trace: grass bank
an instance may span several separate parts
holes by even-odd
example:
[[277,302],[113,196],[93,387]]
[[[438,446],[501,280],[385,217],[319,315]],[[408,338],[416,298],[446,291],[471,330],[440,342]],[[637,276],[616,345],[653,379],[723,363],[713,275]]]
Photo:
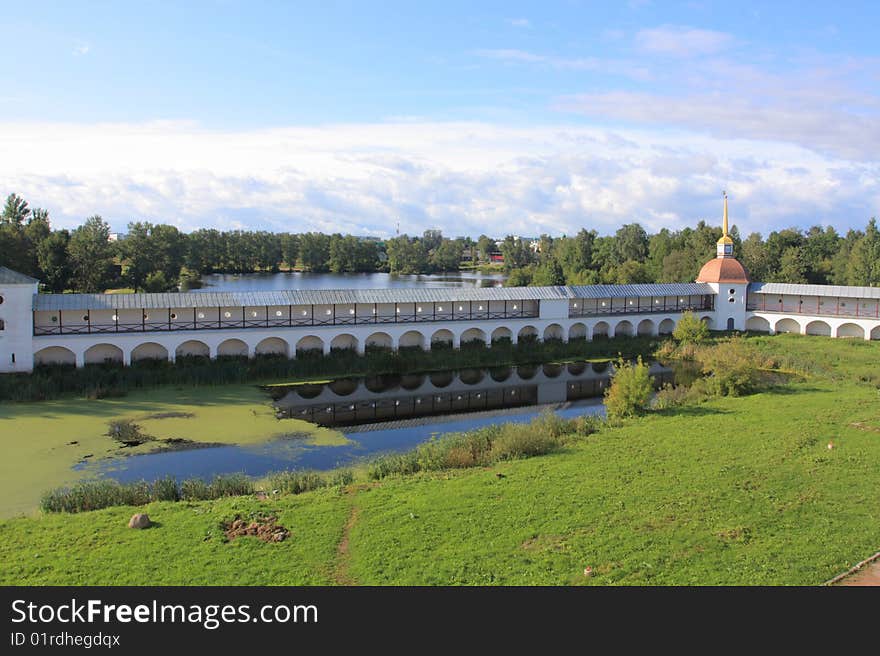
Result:
[[[878,550],[880,526],[876,520],[876,491],[880,486],[880,408],[876,373],[880,344],[793,336],[749,339],[762,354],[793,370],[809,369],[809,378],[751,396],[715,398],[696,406],[657,412],[570,442],[542,457],[496,462],[485,467],[429,471],[260,500],[253,496],[197,502],[154,502],[143,507],[160,525],[141,532],[126,528],[131,506],[71,515],[57,514],[0,521],[0,582],[34,584],[311,584],[315,583],[408,584],[818,584]],[[225,542],[218,526],[233,517],[272,513],[292,534],[282,543],[264,543],[249,537]],[[583,576],[585,566],[593,567],[593,577]]]
[[166,387],[130,392],[126,397],[89,400],[71,397],[34,403],[0,403],[0,447],[4,456],[0,461],[0,480],[3,484],[0,499],[0,517],[32,512],[38,507],[41,494],[48,488],[74,483],[85,475],[73,470],[73,466],[84,459],[149,452],[161,444],[151,441],[140,446],[123,448],[107,435],[110,420],[128,419],[138,424],[143,432],[160,440],[183,438],[191,441],[230,444],[249,444],[290,435],[301,436],[315,444],[341,444],[345,438],[335,431],[297,420],[277,421],[267,395],[252,385],[227,385],[214,387]]

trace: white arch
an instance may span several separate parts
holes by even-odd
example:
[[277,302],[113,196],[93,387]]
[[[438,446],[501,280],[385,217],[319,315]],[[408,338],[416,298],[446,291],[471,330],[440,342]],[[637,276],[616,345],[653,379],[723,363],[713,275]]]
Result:
[[853,323],[844,323],[837,328],[837,337],[856,338],[864,339],[865,333],[862,327]]
[[575,340],[586,339],[587,337],[587,329],[585,324],[579,322],[571,325],[569,329],[569,341]]
[[547,326],[544,331],[543,336],[544,341],[551,341],[562,340],[564,333],[562,327],[558,324],[554,323]]
[[784,318],[777,321],[774,329],[776,333],[790,333],[801,334],[800,324],[796,320],[789,318]]
[[122,349],[115,345],[104,343],[100,343],[92,346],[85,351],[83,360],[85,364],[101,364],[110,362],[115,363],[123,363],[123,353]]
[[654,334],[655,327],[654,322],[649,319],[645,319],[640,321],[637,327],[637,334],[641,336],[649,336]]
[[675,321],[670,318],[666,318],[659,323],[658,330],[658,335],[668,335],[672,334],[675,328]]
[[762,317],[756,316],[752,316],[746,322],[746,330],[758,332],[770,332],[770,324],[768,320]]
[[246,343],[239,339],[227,339],[219,344],[217,348],[217,356],[234,357],[248,357],[248,347]]
[[632,324],[627,320],[623,320],[618,323],[615,327],[614,334],[615,337],[626,336],[633,336],[634,332]]
[[365,343],[365,348],[376,348],[389,349],[393,348],[393,341],[391,336],[384,332],[376,332],[378,333],[373,333],[366,338]]
[[73,351],[64,347],[56,346],[52,346],[38,350],[34,355],[34,365],[76,365],[76,357]]
[[714,329],[714,323],[713,318],[707,315],[707,316],[702,316],[701,321],[706,324],[707,328],[712,329]]
[[610,324],[604,321],[600,321],[594,325],[592,333],[594,339],[598,337],[601,338],[608,337],[610,333]]
[[303,337],[297,341],[295,349],[297,354],[304,353],[310,353],[314,352],[323,353],[324,343],[321,338],[313,335],[309,335]]
[[451,347],[454,342],[454,336],[451,330],[445,329],[440,329],[433,333],[430,340],[432,347],[438,347],[447,345]]
[[423,349],[425,348],[425,336],[420,332],[415,330],[411,330],[406,332],[398,339],[398,348],[415,348],[415,347]]
[[805,328],[805,334],[810,335],[831,336],[831,326],[824,321],[816,320],[808,323]]
[[460,342],[462,345],[474,342],[480,342],[485,345],[486,341],[486,334],[482,329],[476,328],[469,328],[462,333],[460,337]]
[[504,327],[499,327],[494,330],[491,334],[491,341],[494,343],[503,340],[512,341],[513,334],[510,328]]
[[188,357],[210,357],[210,349],[208,345],[201,341],[197,340],[188,340],[178,345],[175,351],[175,358]]
[[873,340],[880,340],[880,326],[878,326],[873,329],[870,334],[870,339]]
[[344,333],[334,337],[331,341],[330,346],[331,350],[337,349],[340,350],[352,350],[356,351],[359,343],[356,337],[348,333]]
[[163,346],[154,342],[147,342],[138,345],[131,351],[130,360],[132,362],[143,360],[168,360],[168,350]]
[[528,325],[519,330],[517,338],[519,343],[526,342],[536,341],[538,338],[538,331],[534,326]]
[[278,337],[269,337],[262,340],[255,346],[255,355],[280,355],[289,356],[289,345],[287,341]]

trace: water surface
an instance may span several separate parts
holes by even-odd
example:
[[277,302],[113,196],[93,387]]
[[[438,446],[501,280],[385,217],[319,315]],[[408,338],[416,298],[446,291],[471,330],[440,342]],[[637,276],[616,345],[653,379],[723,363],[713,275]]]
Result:
[[[551,411],[563,417],[604,413],[603,396],[613,368],[607,363],[574,362],[566,364],[527,365],[403,375],[342,378],[325,383],[272,388],[273,401],[281,423],[292,417],[335,428],[348,437],[350,443],[339,446],[313,446],[295,438],[272,440],[259,445],[224,446],[138,455],[83,464],[76,467],[123,481],[152,480],[172,474],[179,479],[242,472],[256,478],[283,469],[328,469],[349,465],[380,453],[407,450],[433,437],[505,422],[528,422],[542,412]],[[676,379],[675,371],[658,363],[650,364],[656,387]]]
[[331,289],[356,289],[411,288],[417,287],[436,288],[490,287],[501,286],[505,278],[504,274],[484,274],[477,272],[454,272],[443,274],[421,275],[402,275],[383,273],[346,273],[342,274],[298,272],[281,272],[277,273],[227,274],[213,274],[202,277],[203,288],[191,291],[225,291],[234,292],[255,291]]

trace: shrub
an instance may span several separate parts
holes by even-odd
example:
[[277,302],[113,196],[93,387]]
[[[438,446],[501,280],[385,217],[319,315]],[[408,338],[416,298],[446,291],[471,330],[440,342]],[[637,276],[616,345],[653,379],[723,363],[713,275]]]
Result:
[[184,480],[181,484],[181,498],[185,500],[205,500],[210,499],[210,488],[207,482],[201,479],[194,478]]
[[694,344],[702,342],[709,337],[709,333],[708,326],[698,317],[691,311],[686,311],[682,315],[673,332],[673,337],[681,344]]
[[243,474],[231,474],[233,475],[218,476],[213,479],[210,485],[213,499],[231,496],[239,496],[253,494],[255,490],[253,482],[250,478]]
[[342,469],[334,472],[329,485],[336,486],[343,486],[351,484],[354,480],[354,474],[352,470],[348,469]]
[[612,381],[605,393],[605,400],[606,412],[609,418],[616,419],[635,416],[641,414],[648,408],[653,392],[653,383],[649,373],[649,369],[639,357],[636,363],[630,363],[619,359],[612,377]]
[[176,481],[171,475],[154,481],[152,487],[152,496],[155,500],[164,501],[179,501],[181,496],[180,490]]
[[537,430],[534,423],[526,424],[519,424],[509,423],[504,425],[499,435],[492,444],[491,454],[493,461],[509,460],[546,454],[558,447],[561,443],[557,438],[543,431]]
[[290,470],[270,474],[267,478],[269,485],[272,489],[283,493],[292,494],[299,494],[327,486],[327,481],[317,473],[312,471],[300,471]]
[[107,435],[111,437],[125,446],[136,446],[155,439],[154,438],[141,432],[140,426],[132,421],[125,419],[110,421]]
[[758,387],[760,374],[757,363],[759,359],[754,349],[746,344],[744,339],[740,337],[734,337],[724,342],[716,345],[703,351],[700,356],[703,372],[710,375],[709,381],[715,393],[724,396],[737,396],[754,391]]
[[43,495],[40,506],[44,512],[83,512],[112,506],[127,505],[143,505],[151,501],[151,486],[143,481],[135,483],[124,484],[108,480],[82,482],[68,488],[59,488],[49,491]]

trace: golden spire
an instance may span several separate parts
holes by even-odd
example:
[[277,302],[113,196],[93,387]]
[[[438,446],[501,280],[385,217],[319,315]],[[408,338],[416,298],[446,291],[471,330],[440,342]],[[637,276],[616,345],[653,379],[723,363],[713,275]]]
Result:
[[723,194],[724,201],[723,218],[723,236],[728,236],[728,201],[726,191],[724,191]]
[[723,218],[723,234],[717,243],[717,257],[733,257],[733,239],[729,236],[728,205],[728,201],[726,191],[723,194],[724,201]]

